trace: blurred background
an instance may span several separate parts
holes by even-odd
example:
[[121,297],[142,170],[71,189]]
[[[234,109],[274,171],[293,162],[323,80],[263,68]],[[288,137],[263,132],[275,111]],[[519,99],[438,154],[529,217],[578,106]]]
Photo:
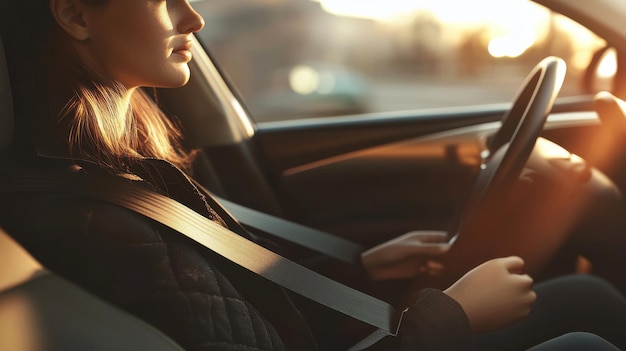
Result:
[[[581,79],[594,53],[606,45],[604,41],[582,26],[531,1],[525,0],[278,0],[196,0],[192,5],[205,18],[206,27],[199,35],[200,40],[239,92],[252,116],[258,122],[358,114],[510,102],[529,71],[543,58],[552,55],[565,59],[568,65],[568,76],[560,96],[582,95]],[[607,79],[615,73],[615,63],[608,54],[598,72]]]

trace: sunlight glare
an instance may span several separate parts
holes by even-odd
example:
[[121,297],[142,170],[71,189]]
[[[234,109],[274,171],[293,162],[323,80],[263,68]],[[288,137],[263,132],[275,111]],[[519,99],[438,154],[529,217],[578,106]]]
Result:
[[327,12],[335,15],[353,17],[366,18],[383,21],[390,20],[405,13],[415,11],[418,6],[410,1],[402,0],[317,0],[312,0],[320,2],[322,8]]
[[307,65],[299,65],[292,69],[289,75],[289,79],[290,85],[293,91],[301,95],[309,95],[313,93],[320,88],[320,76],[316,70],[311,67]]
[[419,12],[429,12],[433,14],[442,22],[455,23],[481,23],[485,21],[491,21],[496,17],[498,22],[503,23],[514,21],[518,24],[522,21],[528,21],[536,12],[536,5],[526,0],[509,0],[505,1],[497,0],[452,1],[430,0],[310,0],[318,2],[325,11],[334,15],[343,16],[365,18],[381,21],[388,21]]
[[496,37],[491,40],[488,45],[488,50],[490,55],[496,58],[506,57],[513,58],[520,56],[536,42],[536,34],[531,30],[530,30],[506,36]]
[[617,56],[615,50],[608,50],[600,62],[597,72],[600,78],[610,78],[614,76],[617,72]]
[[[390,23],[397,23],[401,19],[409,19],[417,13],[430,13],[443,23],[484,28],[489,44],[489,53],[494,57],[518,57],[538,41],[538,34],[539,28],[549,14],[546,10],[527,0],[475,0],[471,2],[464,1],[416,0],[311,0],[318,1],[323,9],[329,13],[336,15],[370,19]],[[447,35],[447,40],[453,42],[460,39],[458,31]]]

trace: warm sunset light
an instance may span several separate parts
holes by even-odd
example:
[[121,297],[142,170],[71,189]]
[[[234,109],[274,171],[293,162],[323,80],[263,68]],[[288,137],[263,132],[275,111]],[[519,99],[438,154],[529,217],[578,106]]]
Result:
[[521,55],[536,42],[536,37],[532,31],[520,33],[507,36],[493,38],[488,45],[488,50],[490,55],[497,58],[506,57],[514,58]]
[[[512,0],[503,2],[499,0],[476,0],[471,2],[463,1],[417,0],[311,0],[318,1],[324,10],[334,15],[373,19],[381,22],[394,23],[411,18],[411,15],[418,13],[429,13],[442,22],[452,25],[473,25],[487,28],[486,36],[489,42],[489,53],[495,57],[516,57],[521,55],[537,41],[541,23],[546,23],[545,19],[550,15],[548,11],[527,0]],[[450,40],[456,40],[455,35],[450,35]],[[451,7],[457,8],[451,12]]]
[[409,1],[401,0],[389,0],[385,1],[377,0],[311,0],[320,2],[323,9],[331,14],[354,17],[367,18],[384,21],[393,19],[393,18],[404,14],[413,12],[421,7]]
[[[537,13],[536,5],[526,0],[503,1],[495,0],[477,0],[469,2],[465,1],[415,0],[310,0],[319,2],[324,10],[335,15],[367,18],[384,21],[395,19],[412,13],[426,11],[431,13],[444,22],[457,22],[461,23],[474,22],[479,23],[488,19],[499,18],[501,22],[508,22],[512,19],[519,19],[514,22],[519,22],[521,17],[528,21],[528,14]],[[457,9],[451,11],[451,6]],[[494,17],[494,13],[499,14]]]
[[617,55],[615,50],[609,50],[604,56],[600,62],[598,69],[598,73],[599,77],[604,78],[609,78],[614,76],[617,72]]

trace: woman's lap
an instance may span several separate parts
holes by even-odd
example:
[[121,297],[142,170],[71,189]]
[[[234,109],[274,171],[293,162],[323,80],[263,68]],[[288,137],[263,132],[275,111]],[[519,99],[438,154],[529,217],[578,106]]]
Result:
[[[532,347],[573,332],[585,332],[594,334],[609,341],[620,349],[626,349],[626,300],[621,293],[612,286],[604,281],[595,277],[586,275],[568,275],[537,284],[535,289],[537,293],[537,300],[529,316],[509,327],[493,332],[477,335],[475,339],[475,350],[526,350]],[[556,347],[555,342],[563,343],[571,339],[561,338],[550,342],[543,347]],[[567,338],[578,339],[583,337],[574,334]],[[553,350],[546,348],[541,348],[536,350]]]
[[578,332],[576,333],[570,333],[547,341],[528,350],[529,351],[619,351],[618,348],[607,341],[594,334]]

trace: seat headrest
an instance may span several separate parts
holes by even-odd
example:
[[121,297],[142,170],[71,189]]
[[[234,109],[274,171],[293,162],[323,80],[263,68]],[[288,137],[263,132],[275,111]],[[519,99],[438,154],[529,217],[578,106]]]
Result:
[[13,102],[11,88],[7,63],[7,59],[5,55],[4,47],[2,42],[2,38],[0,36],[0,151],[7,147],[11,141],[13,136],[14,122]]

